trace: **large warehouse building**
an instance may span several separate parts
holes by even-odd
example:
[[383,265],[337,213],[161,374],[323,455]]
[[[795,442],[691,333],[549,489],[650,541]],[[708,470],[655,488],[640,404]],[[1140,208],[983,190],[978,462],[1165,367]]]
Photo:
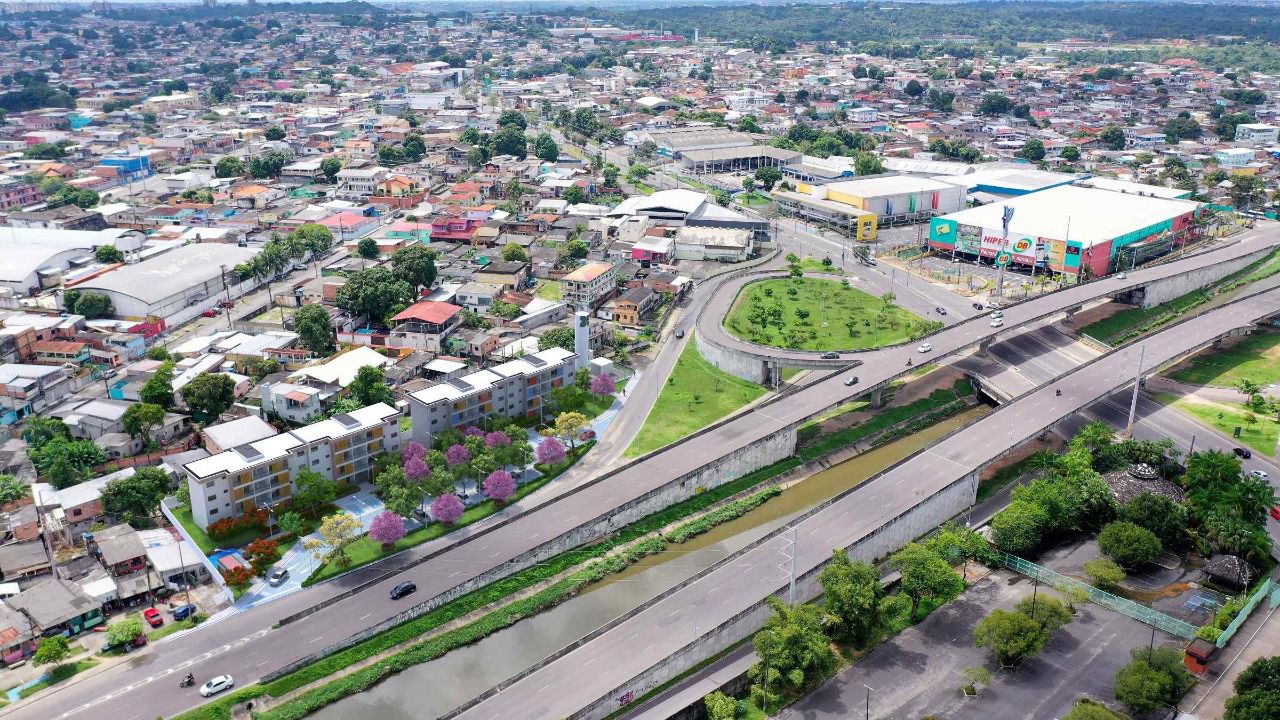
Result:
[[141,247],[143,235],[138,231],[123,229],[111,229],[95,231],[19,228],[5,227],[0,230],[0,286],[12,290],[15,294],[26,295],[34,288],[42,290],[61,285],[63,274],[76,265],[92,263],[95,248],[109,244],[127,252]]
[[[138,320],[153,316],[163,319],[171,326],[183,323],[212,308],[229,293],[233,300],[261,284],[255,277],[241,283],[234,272],[235,266],[251,259],[259,250],[220,243],[196,243],[178,247],[133,265],[126,265],[75,286],[76,290],[101,292],[111,298],[117,317]],[[224,285],[224,272],[230,287]]]
[[[1100,277],[1120,265],[1161,255],[1194,231],[1193,223],[1201,207],[1196,202],[1143,196],[1077,186],[1060,186],[932,219],[929,246],[940,251],[994,259],[1003,247],[1009,252],[1013,263],[1027,265],[1037,263],[1053,271],[1075,275],[1087,268],[1088,273]],[[1005,207],[1013,209],[1006,245],[1001,224]],[[1124,263],[1115,262],[1122,255]]]

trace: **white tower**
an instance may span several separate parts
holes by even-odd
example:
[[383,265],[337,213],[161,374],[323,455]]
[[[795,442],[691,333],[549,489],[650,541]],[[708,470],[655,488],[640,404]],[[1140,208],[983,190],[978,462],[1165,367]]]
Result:
[[588,368],[591,361],[591,355],[589,339],[589,313],[582,311],[575,312],[574,329],[575,350],[577,357],[576,369]]

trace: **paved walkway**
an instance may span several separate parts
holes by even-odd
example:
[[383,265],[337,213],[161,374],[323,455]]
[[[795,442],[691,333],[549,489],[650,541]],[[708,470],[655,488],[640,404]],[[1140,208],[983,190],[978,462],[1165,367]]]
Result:
[[1280,655],[1280,616],[1274,616],[1278,608],[1270,608],[1265,599],[1259,606],[1224,650],[1220,652],[1198,685],[1183,700],[1179,708],[1192,717],[1207,720],[1221,718],[1225,710],[1225,704],[1234,694],[1233,684],[1237,676],[1254,661],[1261,658]]

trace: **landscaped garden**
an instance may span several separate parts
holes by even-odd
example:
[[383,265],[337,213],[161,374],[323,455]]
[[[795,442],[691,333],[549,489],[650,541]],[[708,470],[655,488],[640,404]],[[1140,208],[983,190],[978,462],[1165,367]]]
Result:
[[867,349],[906,342],[927,335],[940,327],[939,323],[930,321],[893,304],[896,298],[891,292],[879,298],[854,288],[846,281],[795,276],[757,281],[743,288],[724,324],[729,333],[741,339],[769,346],[818,351]]

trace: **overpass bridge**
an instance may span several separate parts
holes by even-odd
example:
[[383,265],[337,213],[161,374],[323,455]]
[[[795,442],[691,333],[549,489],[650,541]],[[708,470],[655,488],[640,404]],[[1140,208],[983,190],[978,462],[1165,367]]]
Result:
[[[1059,314],[1070,316],[1089,302],[1111,297],[1147,307],[1166,302],[1193,290],[1203,288],[1260,259],[1280,244],[1277,224],[1269,223],[1245,234],[1231,246],[1205,251],[1169,262],[1076,285],[1004,308],[1005,327],[991,329],[985,315],[954,324],[926,338],[935,348],[928,361],[932,362],[975,347],[983,348],[1007,330]],[[820,352],[772,347],[734,337],[722,324],[745,286],[763,279],[786,276],[785,271],[761,270],[742,274],[721,284],[698,315],[695,336],[700,353],[712,364],[741,378],[768,385],[779,379],[782,368],[835,369],[852,365],[872,354],[890,349],[840,352],[838,358],[823,359]],[[917,340],[897,347],[916,347]],[[932,318],[929,307],[922,312]]]
[[855,559],[874,563],[974,504],[980,471],[1015,446],[1052,428],[1055,424],[1133,383],[1142,349],[1150,372],[1280,312],[1280,289],[1270,289],[1181,322],[1133,346],[1102,356],[1065,374],[1057,381],[1026,393],[1001,408],[826,503],[605,626],[445,717],[472,720],[502,717],[602,718],[617,710],[628,698],[637,697],[743,640],[758,630],[770,613],[765,597],[787,598],[789,584],[783,560],[794,556],[795,599],[800,602],[821,592],[817,579],[833,548],[846,548]]

